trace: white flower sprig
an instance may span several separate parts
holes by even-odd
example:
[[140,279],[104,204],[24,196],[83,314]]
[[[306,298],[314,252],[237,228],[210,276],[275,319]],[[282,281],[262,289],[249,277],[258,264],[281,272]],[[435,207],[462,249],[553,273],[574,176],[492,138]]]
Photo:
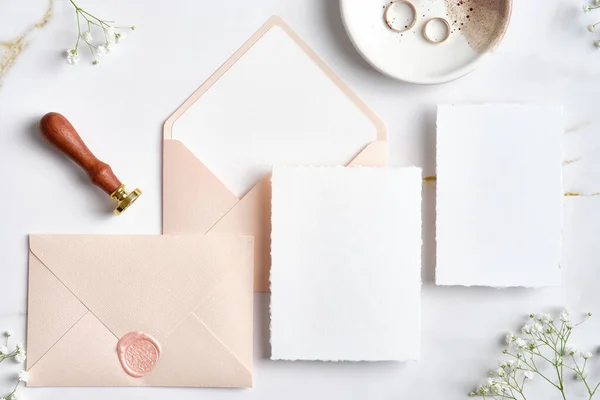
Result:
[[[15,362],[19,363],[23,363],[26,358],[26,353],[24,347],[20,343],[16,345],[14,350],[9,351],[9,340],[12,334],[9,330],[4,333],[5,340],[5,344],[0,346],[0,363],[7,359],[12,358]],[[26,383],[28,380],[28,372],[23,370],[24,371],[19,372],[17,382],[12,391],[7,395],[3,397],[0,397],[0,400],[16,400],[15,394],[21,383]]]
[[[99,58],[110,53],[114,45],[123,42],[126,38],[126,31],[135,29],[134,25],[123,27],[114,25],[114,21],[102,20],[91,14],[75,4],[74,0],[69,0],[75,9],[77,21],[78,33],[77,39],[74,48],[66,50],[66,59],[69,64],[76,65],[79,60],[79,47],[82,42],[88,47],[93,58],[93,65],[99,64]],[[101,44],[96,45],[93,43],[94,37],[92,33],[93,26],[101,30],[103,34]],[[87,25],[87,31],[85,25],[82,28],[82,23]]]
[[[566,377],[570,375],[583,383],[590,399],[594,397],[600,386],[600,382],[594,386],[588,382],[587,361],[594,355],[588,351],[579,352],[569,341],[573,330],[586,320],[573,324],[571,313],[567,310],[562,310],[556,318],[544,313],[530,315],[530,322],[521,328],[521,335],[517,336],[512,333],[507,334],[506,341],[508,348],[503,350],[503,354],[512,358],[500,362],[500,366],[497,370],[488,372],[490,376],[474,391],[468,394],[472,397],[480,397],[497,400],[504,399],[517,400],[526,399],[525,392],[526,383],[537,375],[559,391],[562,395],[562,399],[566,399],[565,390]],[[555,376],[550,377],[541,372],[541,364],[549,364]],[[593,315],[588,312],[587,319]]]
[[[583,10],[586,14],[596,9],[600,8],[600,0],[594,0],[593,4],[591,5],[585,5],[583,6]],[[593,34],[596,30],[598,25],[600,25],[600,21],[599,23],[592,24],[587,26],[587,30]],[[600,48],[600,40],[596,40],[592,43],[598,48]]]

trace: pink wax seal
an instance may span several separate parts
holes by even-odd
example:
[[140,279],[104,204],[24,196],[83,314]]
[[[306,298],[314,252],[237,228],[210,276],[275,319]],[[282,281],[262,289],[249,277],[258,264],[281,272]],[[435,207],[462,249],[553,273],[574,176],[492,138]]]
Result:
[[134,331],[126,334],[117,342],[117,352],[119,360],[126,373],[136,378],[140,378],[150,373],[157,363],[160,356],[160,346],[156,340],[151,336],[141,331]]

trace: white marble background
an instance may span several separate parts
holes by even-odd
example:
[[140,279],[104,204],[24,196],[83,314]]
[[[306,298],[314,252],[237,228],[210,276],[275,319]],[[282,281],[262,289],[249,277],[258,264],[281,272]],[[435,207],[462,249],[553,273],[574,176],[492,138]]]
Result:
[[[423,167],[426,175],[434,174],[435,105],[444,102],[481,102],[488,101],[560,103],[566,107],[565,159],[582,159],[564,167],[565,191],[600,192],[600,137],[599,133],[600,55],[585,27],[594,17],[583,14],[581,0],[515,0],[512,23],[500,50],[472,75],[447,85],[425,87],[399,83],[377,73],[360,58],[345,35],[336,0],[172,1],[148,0],[80,0],[80,4],[99,15],[139,27],[115,54],[96,67],[83,62],[74,69],[63,60],[63,50],[71,46],[75,37],[74,11],[66,0],[56,0],[54,19],[35,35],[0,88],[0,329],[13,329],[16,340],[24,341],[26,312],[27,236],[28,232],[161,233],[161,124],[232,52],[272,14],[280,14],[389,125],[393,166],[415,165]],[[517,329],[530,311],[550,311],[563,305],[597,314],[574,339],[581,345],[600,345],[600,197],[565,198],[563,287],[543,290],[436,287],[433,282],[435,258],[433,247],[433,183],[426,184],[423,307],[423,336],[422,359],[419,363],[289,363],[268,361],[268,295],[256,295],[254,386],[252,390],[112,388],[23,389],[21,398],[40,399],[273,399],[339,398],[344,399],[461,399],[485,374],[501,351],[500,341],[507,329]],[[145,189],[143,199],[119,219],[108,213],[110,205],[96,188],[84,183],[85,175],[41,141],[35,124],[47,111],[62,111],[84,134],[90,146],[100,156],[110,162],[122,181]],[[47,0],[0,0],[0,40],[10,40],[42,16]],[[20,368],[12,363],[0,364],[0,388],[9,388],[13,381],[7,374]],[[600,378],[600,356],[591,362],[591,376]],[[530,398],[554,398],[539,394]]]

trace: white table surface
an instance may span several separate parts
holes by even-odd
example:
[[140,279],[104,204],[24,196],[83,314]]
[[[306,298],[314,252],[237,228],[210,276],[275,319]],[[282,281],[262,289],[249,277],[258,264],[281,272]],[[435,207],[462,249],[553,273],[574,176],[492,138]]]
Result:
[[[81,5],[105,18],[133,24],[138,28],[118,50],[95,67],[83,61],[76,67],[67,66],[62,54],[75,40],[74,11],[66,0],[56,0],[54,17],[47,27],[32,35],[30,43],[0,87],[0,287],[0,329],[13,329],[16,341],[25,341],[27,266],[27,233],[161,233],[161,128],[164,121],[220,64],[272,14],[280,14],[353,89],[384,119],[390,131],[391,163],[395,166],[416,165],[424,168],[425,175],[434,175],[435,106],[443,102],[547,102],[564,104],[566,110],[565,159],[582,158],[564,168],[564,191],[600,192],[600,122],[598,102],[600,91],[600,53],[593,48],[590,34],[584,29],[594,16],[582,13],[582,0],[515,1],[511,25],[500,50],[471,75],[447,85],[423,87],[400,83],[375,72],[355,51],[342,28],[337,0],[171,1],[150,0],[108,1],[80,0]],[[600,197],[570,197],[565,199],[563,287],[543,290],[440,287],[434,285],[434,184],[428,182],[425,191],[425,235],[422,316],[422,360],[417,363],[355,363],[273,362],[269,360],[268,295],[255,295],[255,341],[254,386],[252,390],[116,388],[62,388],[21,389],[19,397],[31,399],[281,399],[336,398],[351,399],[462,399],[496,362],[502,348],[500,340],[508,329],[518,329],[527,314],[568,305],[574,310],[600,313]],[[110,215],[111,204],[99,190],[85,183],[85,175],[42,141],[36,127],[40,116],[49,111],[58,111],[68,116],[100,158],[110,163],[124,183],[144,189],[141,200],[121,217]],[[0,0],[0,40],[10,40],[39,18],[46,9],[46,0]],[[599,344],[600,321],[592,319],[577,338],[578,344]],[[18,365],[0,364],[0,387],[9,388]],[[590,364],[600,372],[600,358]]]

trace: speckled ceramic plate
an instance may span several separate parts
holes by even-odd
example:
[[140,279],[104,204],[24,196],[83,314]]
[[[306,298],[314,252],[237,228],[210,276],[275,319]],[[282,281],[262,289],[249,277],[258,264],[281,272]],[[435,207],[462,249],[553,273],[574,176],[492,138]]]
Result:
[[[512,0],[410,0],[415,7],[417,20],[413,28],[401,33],[390,30],[384,18],[384,11],[391,0],[340,0],[341,13],[347,33],[357,50],[374,68],[387,75],[403,81],[421,84],[433,84],[447,82],[461,77],[473,71],[482,59],[495,49],[502,39],[507,29],[511,14]],[[427,21],[436,17],[442,17],[450,23],[450,35],[445,42],[438,44],[429,43],[423,36],[423,30]],[[410,7],[400,4],[394,4],[390,9],[387,21],[400,30],[409,25],[412,17]],[[444,32],[443,24],[431,24],[428,31],[435,38],[439,38]]]

